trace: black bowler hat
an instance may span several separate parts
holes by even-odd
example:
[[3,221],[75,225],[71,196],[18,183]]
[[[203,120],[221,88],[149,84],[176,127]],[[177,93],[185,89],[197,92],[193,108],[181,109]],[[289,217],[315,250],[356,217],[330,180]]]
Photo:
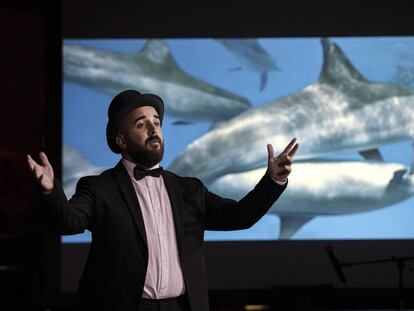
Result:
[[152,106],[157,112],[160,119],[160,123],[162,123],[164,112],[164,104],[161,98],[154,94],[142,94],[135,90],[125,90],[114,97],[109,106],[108,111],[108,121],[106,131],[107,142],[110,149],[115,153],[120,153],[122,151],[116,143],[116,138],[118,134],[119,127],[124,117],[128,115],[134,109],[144,106]]

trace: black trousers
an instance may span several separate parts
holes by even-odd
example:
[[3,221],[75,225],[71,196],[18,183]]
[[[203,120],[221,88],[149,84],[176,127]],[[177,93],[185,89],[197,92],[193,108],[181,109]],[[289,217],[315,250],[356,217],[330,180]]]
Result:
[[187,295],[183,295],[176,298],[161,299],[157,300],[147,299],[142,299],[139,307],[138,311],[191,311],[190,308]]

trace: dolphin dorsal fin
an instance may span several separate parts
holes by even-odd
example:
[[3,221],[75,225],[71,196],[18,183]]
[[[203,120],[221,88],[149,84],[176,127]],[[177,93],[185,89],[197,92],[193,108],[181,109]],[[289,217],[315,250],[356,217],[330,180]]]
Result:
[[280,216],[280,232],[279,239],[288,239],[292,237],[299,229],[313,218],[312,216],[306,217],[307,216],[302,217],[282,216]]
[[368,160],[380,161],[384,161],[384,160],[378,148],[374,148],[370,149],[360,150],[359,153],[361,156]]
[[325,83],[334,83],[334,84],[354,81],[355,82],[368,82],[368,80],[355,68],[339,46],[327,38],[322,38],[321,41],[323,49],[323,65],[321,73],[319,79],[320,82]]
[[177,66],[177,65],[168,47],[164,41],[159,39],[152,39],[147,41],[143,48],[139,51],[138,56],[143,56],[149,60],[154,63],[161,64],[165,64],[171,66]]
[[389,183],[387,188],[389,188],[393,186],[394,185],[400,185],[403,180],[404,175],[408,172],[407,171],[406,169],[402,169],[394,172],[393,176]]

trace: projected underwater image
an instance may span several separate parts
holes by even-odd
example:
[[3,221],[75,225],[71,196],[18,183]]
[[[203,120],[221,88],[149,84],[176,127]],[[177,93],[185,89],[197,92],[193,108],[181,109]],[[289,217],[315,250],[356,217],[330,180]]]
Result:
[[[165,152],[161,166],[180,175],[200,178],[210,191],[225,197],[239,199],[252,189],[267,170],[267,143],[273,144],[277,155],[296,136],[300,145],[286,191],[264,217],[250,229],[230,232],[206,231],[205,240],[410,239],[414,238],[414,181],[412,144],[414,136],[414,37],[305,38],[193,39],[63,40],[63,186],[68,197],[73,195],[79,177],[98,174],[116,165],[121,156],[112,153],[106,143],[105,131],[109,103],[116,94],[127,89],[135,89],[145,93],[155,93],[163,98],[165,105],[163,128]],[[84,234],[62,237],[63,242],[90,242],[90,232]]]

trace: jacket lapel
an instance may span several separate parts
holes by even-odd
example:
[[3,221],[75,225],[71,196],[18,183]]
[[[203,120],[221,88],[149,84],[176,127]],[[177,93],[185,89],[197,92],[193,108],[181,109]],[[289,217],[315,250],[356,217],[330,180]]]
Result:
[[183,214],[182,205],[183,207],[182,200],[182,189],[178,181],[171,172],[163,170],[165,171],[162,174],[167,191],[170,201],[173,214],[174,222],[177,238],[177,245],[181,251],[181,238],[183,234]]
[[146,247],[148,248],[147,240],[144,222],[139,202],[136,195],[135,190],[128,174],[126,170],[121,161],[114,167],[114,177],[117,184],[126,202],[134,222]]

